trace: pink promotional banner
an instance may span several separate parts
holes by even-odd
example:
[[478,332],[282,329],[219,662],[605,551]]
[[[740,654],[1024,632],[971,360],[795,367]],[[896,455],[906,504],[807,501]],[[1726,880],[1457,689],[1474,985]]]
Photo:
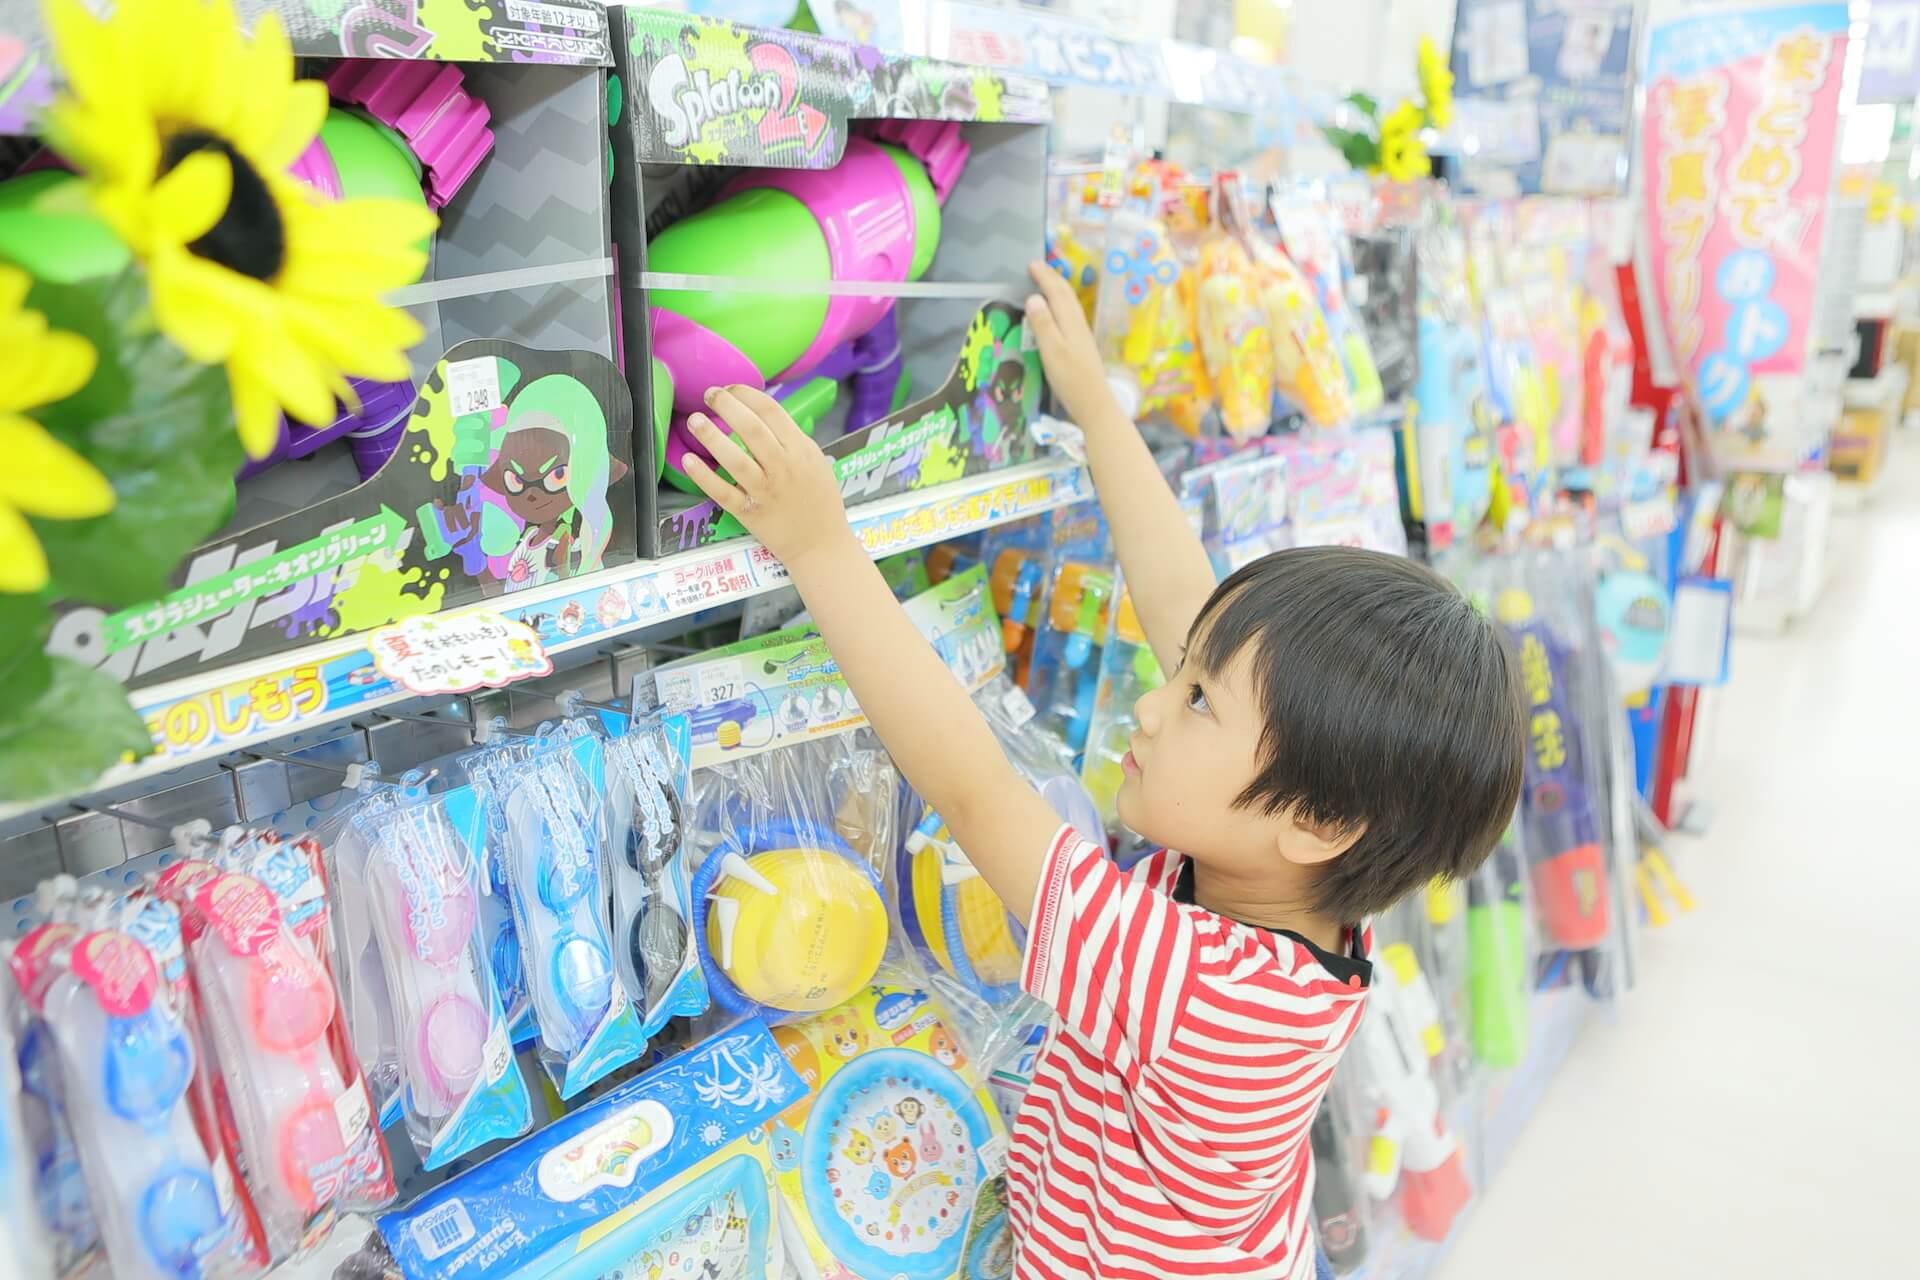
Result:
[[1848,22],[1846,3],[1759,7],[1719,6],[1649,28],[1645,105],[1641,128],[1648,228],[1655,288],[1672,353],[1707,417],[1713,457],[1725,467],[1781,470],[1799,465],[1819,441],[1805,383],[1826,209],[1831,190]]

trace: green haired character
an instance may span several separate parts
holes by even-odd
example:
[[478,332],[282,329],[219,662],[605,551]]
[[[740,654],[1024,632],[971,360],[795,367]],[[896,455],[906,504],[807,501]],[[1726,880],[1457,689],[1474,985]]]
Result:
[[627,473],[627,464],[609,455],[604,408],[585,385],[568,374],[550,374],[531,381],[511,400],[503,425],[488,432],[489,463],[476,480],[488,492],[480,500],[438,505],[456,547],[476,535],[489,574],[509,593],[599,569],[613,530],[613,518],[606,491]]

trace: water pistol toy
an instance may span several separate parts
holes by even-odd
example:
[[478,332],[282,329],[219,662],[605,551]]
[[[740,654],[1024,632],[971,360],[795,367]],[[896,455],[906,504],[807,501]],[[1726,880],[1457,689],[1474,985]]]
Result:
[[1586,785],[1581,728],[1571,711],[1567,683],[1567,650],[1538,616],[1531,595],[1517,588],[1500,592],[1494,612],[1516,642],[1529,723],[1522,808],[1532,889],[1548,939],[1558,948],[1583,949],[1600,945],[1611,927],[1606,861],[1593,802]]
[[[970,152],[957,122],[885,121],[871,137],[852,137],[839,164],[828,170],[757,169],[744,172],[723,187],[716,204],[666,227],[647,245],[648,270],[657,273],[825,283],[904,283],[924,277],[938,249],[942,205],[958,179]],[[705,409],[704,396],[714,386],[739,383],[767,390],[809,424],[832,406],[837,381],[850,381],[849,431],[872,424],[903,403],[905,390],[893,298],[880,294],[764,294],[749,290],[657,289],[651,293],[653,350],[672,387],[670,402],[656,394],[656,438],[666,441],[660,455],[666,481],[691,492],[681,464],[687,453],[708,457],[688,429],[687,414]]]

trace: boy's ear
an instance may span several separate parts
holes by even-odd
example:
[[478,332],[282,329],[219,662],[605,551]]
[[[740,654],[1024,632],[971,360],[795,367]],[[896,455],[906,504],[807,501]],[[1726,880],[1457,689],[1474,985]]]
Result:
[[1282,815],[1278,841],[1282,857],[1295,865],[1310,866],[1322,864],[1347,852],[1366,833],[1366,823],[1360,823],[1350,827],[1332,823],[1322,823],[1301,819],[1291,811]]

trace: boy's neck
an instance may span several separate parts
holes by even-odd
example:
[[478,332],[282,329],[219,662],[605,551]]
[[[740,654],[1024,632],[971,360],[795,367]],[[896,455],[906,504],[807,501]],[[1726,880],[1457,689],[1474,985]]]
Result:
[[1327,951],[1338,954],[1344,946],[1345,923],[1331,919],[1305,905],[1305,885],[1277,884],[1267,875],[1258,884],[1197,862],[1194,864],[1194,904],[1243,924],[1295,933]]

